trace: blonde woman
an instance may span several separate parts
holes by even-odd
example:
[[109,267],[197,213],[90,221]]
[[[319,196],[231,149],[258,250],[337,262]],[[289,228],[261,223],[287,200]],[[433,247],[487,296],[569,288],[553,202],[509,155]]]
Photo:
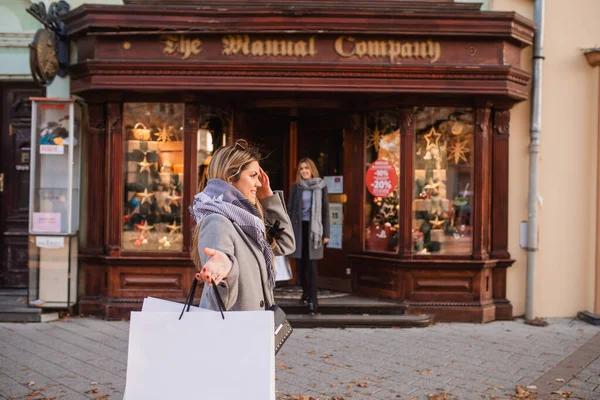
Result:
[[[285,255],[293,252],[295,245],[293,230],[283,202],[283,194],[271,191],[269,177],[259,165],[260,155],[258,150],[241,138],[235,144],[222,147],[214,152],[206,173],[207,181],[205,188],[195,198],[191,211],[197,223],[194,234],[193,249],[194,261],[199,270],[195,275],[199,281],[208,283],[203,292],[200,304],[202,308],[219,310],[213,290],[218,290],[227,310],[242,311],[267,309],[274,304],[273,289],[275,284],[274,255]],[[212,287],[211,280],[217,285]]]
[[293,185],[288,204],[288,210],[296,239],[296,247],[294,253],[290,256],[296,259],[297,272],[303,291],[301,302],[306,302],[309,315],[314,315],[317,311],[318,306],[317,291],[317,260],[322,259],[324,254],[324,246],[329,240],[329,215],[328,194],[325,181],[320,178],[315,163],[309,158],[303,158],[298,162],[296,181]]

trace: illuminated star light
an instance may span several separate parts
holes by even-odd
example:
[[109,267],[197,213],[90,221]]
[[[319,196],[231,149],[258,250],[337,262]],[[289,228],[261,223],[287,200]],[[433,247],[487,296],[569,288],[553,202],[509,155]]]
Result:
[[466,153],[470,152],[468,145],[469,140],[462,141],[458,140],[453,143],[449,145],[447,149],[448,151],[448,160],[454,159],[455,164],[458,164],[461,159],[467,162]]
[[430,149],[438,146],[439,144],[439,140],[442,135],[434,130],[436,129],[432,127],[428,134],[424,135],[423,138],[427,141],[426,150],[430,150]]
[[167,128],[166,127],[164,124],[162,128],[158,128],[158,132],[154,134],[157,138],[157,142],[171,142],[171,137],[173,134],[169,132],[171,131],[171,127]]

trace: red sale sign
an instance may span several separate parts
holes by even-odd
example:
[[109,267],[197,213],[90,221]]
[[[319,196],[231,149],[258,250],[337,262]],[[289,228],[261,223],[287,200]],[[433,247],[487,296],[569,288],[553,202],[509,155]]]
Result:
[[366,175],[366,182],[367,188],[372,195],[378,197],[387,197],[393,192],[398,182],[398,178],[395,170],[392,164],[386,160],[377,160],[371,164]]

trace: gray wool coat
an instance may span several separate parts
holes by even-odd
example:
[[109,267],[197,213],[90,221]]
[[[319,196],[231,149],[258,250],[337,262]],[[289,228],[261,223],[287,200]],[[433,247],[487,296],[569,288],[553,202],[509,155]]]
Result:
[[[293,227],[294,234],[296,239],[296,249],[290,257],[298,259],[302,257],[302,202],[302,189],[298,184],[293,184],[290,196],[288,202],[288,211]],[[322,190],[322,210],[321,214],[323,229],[323,238],[328,238],[330,233],[328,194],[326,185]],[[314,260],[322,259],[324,255],[324,245],[322,244],[317,248],[309,247],[309,259]]]
[[[273,291],[268,282],[266,261],[263,254],[257,244],[241,230],[239,226],[220,214],[211,214],[202,219],[198,241],[198,247],[203,265],[210,258],[201,251],[206,247],[222,251],[232,260],[232,268],[229,274],[217,287],[227,310],[240,311],[263,310],[274,303]],[[274,223],[277,219],[284,230],[273,251],[275,255],[287,255],[295,250],[295,241],[291,224],[286,210],[282,191],[260,201],[263,208],[265,220]],[[219,310],[213,287],[205,285],[199,306],[206,309]]]

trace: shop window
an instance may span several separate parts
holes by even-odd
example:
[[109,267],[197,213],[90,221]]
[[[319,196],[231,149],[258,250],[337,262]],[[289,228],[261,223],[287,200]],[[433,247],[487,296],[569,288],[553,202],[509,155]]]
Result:
[[183,154],[184,136],[184,105],[171,103],[125,103],[123,113],[125,193],[124,199],[122,249],[129,251],[177,252],[182,250],[183,244],[182,221],[183,212],[182,207],[184,159]]
[[207,167],[212,157],[214,150],[226,144],[231,132],[232,121],[230,112],[222,109],[202,106],[199,109],[199,128],[197,131],[197,172],[198,181],[197,192],[201,191],[205,183]]
[[417,108],[415,115],[414,194],[412,228],[413,250],[414,254],[470,254],[472,247],[472,199],[473,157],[473,113],[471,109],[444,108],[428,108]]
[[396,110],[370,112],[368,116],[365,135],[366,141],[366,193],[364,214],[365,238],[364,247],[365,251],[394,253],[398,251],[399,243],[398,235],[399,225],[398,219],[399,209],[400,146],[399,116]]

